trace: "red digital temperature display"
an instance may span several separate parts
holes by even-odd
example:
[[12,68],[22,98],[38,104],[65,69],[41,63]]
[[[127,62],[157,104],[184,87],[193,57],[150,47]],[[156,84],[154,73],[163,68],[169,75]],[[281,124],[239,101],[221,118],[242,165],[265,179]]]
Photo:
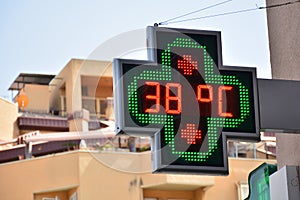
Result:
[[[156,114],[165,112],[167,114],[181,114],[182,110],[182,91],[183,89],[181,83],[174,83],[170,82],[163,85],[159,82],[151,82],[147,81],[144,85],[140,96],[141,98],[140,104],[141,112],[148,113]],[[234,103],[235,95],[237,95],[234,87],[230,86],[220,85],[222,86],[214,85],[209,85],[201,84],[196,87],[195,96],[198,102],[199,113],[201,111],[201,116],[205,116],[226,117],[230,118],[230,117],[238,116],[239,112],[233,108],[236,106],[229,105]],[[212,107],[217,107],[218,113],[212,113],[207,110]],[[227,101],[227,99],[231,99],[234,101]]]

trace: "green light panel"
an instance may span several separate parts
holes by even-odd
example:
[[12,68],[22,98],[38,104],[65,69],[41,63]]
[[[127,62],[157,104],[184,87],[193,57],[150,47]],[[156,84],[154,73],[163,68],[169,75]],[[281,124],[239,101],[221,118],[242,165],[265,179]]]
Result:
[[118,59],[114,60],[114,74],[118,80],[113,83],[118,86],[115,95],[119,99],[115,102],[117,106],[116,121],[118,132],[138,135],[153,136],[154,140],[153,150],[154,156],[154,171],[184,171],[195,172],[204,171],[222,173],[228,173],[228,168],[226,138],[254,140],[259,140],[259,128],[258,109],[255,101],[257,97],[255,73],[255,69],[236,67],[223,67],[222,64],[220,32],[179,29],[168,29],[159,27],[148,27],[148,38],[150,61]]
[[[161,53],[161,69],[145,70],[138,75],[134,77],[132,82],[128,86],[128,107],[130,114],[138,123],[145,124],[159,124],[164,125],[164,135],[166,144],[171,146],[172,154],[178,155],[188,161],[197,162],[205,162],[218,147],[218,141],[219,137],[218,130],[225,128],[236,128],[243,123],[250,113],[249,92],[247,88],[233,75],[225,75],[215,74],[214,69],[214,62],[206,50],[206,46],[202,46],[191,39],[187,38],[176,38],[173,42],[168,44],[166,49]],[[235,86],[238,87],[239,95],[240,113],[241,111],[240,117],[235,118],[215,117],[207,117],[207,126],[208,150],[204,152],[201,151],[195,152],[178,151],[175,147],[174,138],[176,133],[174,125],[174,119],[173,115],[144,113],[139,112],[138,95],[138,81],[156,81],[164,84],[167,82],[172,82],[172,72],[171,59],[171,49],[173,47],[185,49],[187,53],[191,49],[202,49],[204,53],[204,79],[206,84],[217,85]],[[189,70],[187,75],[191,75],[191,70]]]

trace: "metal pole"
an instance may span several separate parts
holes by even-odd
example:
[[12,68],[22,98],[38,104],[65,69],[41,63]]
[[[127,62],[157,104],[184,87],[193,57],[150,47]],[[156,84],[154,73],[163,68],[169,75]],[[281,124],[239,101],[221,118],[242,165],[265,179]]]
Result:
[[25,149],[25,159],[30,159],[32,156],[32,142],[26,142],[28,143],[24,143],[26,144]]
[[253,158],[256,159],[257,158],[256,151],[256,145],[257,144],[253,143]]

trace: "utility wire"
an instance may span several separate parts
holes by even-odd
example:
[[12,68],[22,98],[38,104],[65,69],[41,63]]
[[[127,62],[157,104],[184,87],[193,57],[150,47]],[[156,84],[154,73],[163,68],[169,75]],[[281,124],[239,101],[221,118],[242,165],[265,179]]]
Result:
[[[300,3],[300,0],[295,0],[297,1],[292,1],[284,3],[271,5],[269,6],[259,7],[247,9],[237,11],[233,11],[229,12],[216,14],[199,17],[187,19],[174,21],[170,21],[172,20],[180,18],[181,16],[169,20],[159,23],[159,25],[164,25],[178,23],[189,21],[192,21],[197,20],[210,18],[222,16],[235,14],[249,12],[257,10],[268,9],[270,9],[285,6],[297,3]],[[187,15],[182,15],[182,16],[186,16]],[[193,13],[197,11],[192,12]]]
[[169,22],[168,24],[180,23],[182,22],[191,21],[203,19],[217,17],[222,16],[235,14],[240,13],[250,12],[251,11],[257,10],[260,8],[250,8],[252,9],[247,9],[236,11],[235,11],[224,13],[217,14],[204,16],[200,17],[187,19],[175,21]]
[[259,9],[267,9],[274,8],[278,7],[285,6],[297,3],[300,3],[300,0],[295,0],[297,1],[292,1],[284,3],[272,5],[264,7],[259,7]]
[[216,7],[220,5],[225,4],[234,0],[227,0],[216,4],[211,5],[201,9],[194,11],[190,12],[186,14],[175,17],[165,21],[158,23],[158,25],[166,25],[170,22],[168,21],[173,21],[173,20],[187,16],[195,13],[210,9],[211,8]]

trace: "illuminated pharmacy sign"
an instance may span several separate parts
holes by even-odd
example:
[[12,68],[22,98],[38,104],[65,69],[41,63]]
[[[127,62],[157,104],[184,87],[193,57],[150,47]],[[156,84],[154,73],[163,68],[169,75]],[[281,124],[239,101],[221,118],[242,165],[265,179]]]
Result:
[[179,29],[170,29],[154,27],[148,27],[149,61],[115,59],[114,67],[116,119],[118,132],[129,134],[153,136],[152,150],[153,154],[153,170],[158,172],[217,173],[228,174],[226,138],[234,138],[252,140],[259,140],[256,98],[256,74],[254,68],[234,67],[222,67],[220,32]]

